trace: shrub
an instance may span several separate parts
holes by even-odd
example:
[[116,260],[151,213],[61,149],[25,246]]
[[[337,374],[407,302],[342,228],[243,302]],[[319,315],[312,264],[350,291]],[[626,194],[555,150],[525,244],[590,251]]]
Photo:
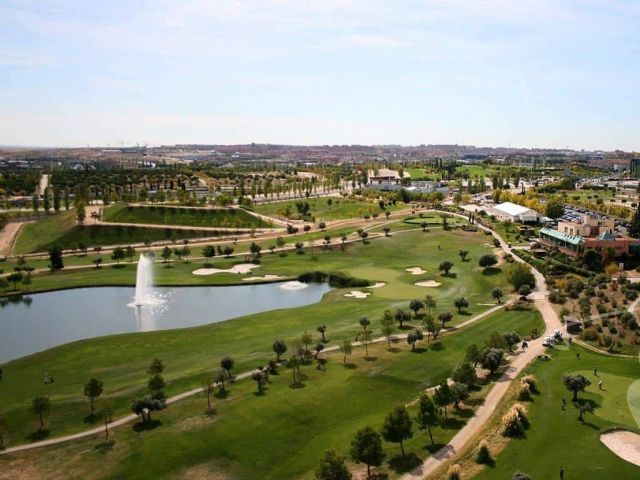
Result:
[[491,454],[488,446],[488,442],[484,439],[480,442],[478,452],[476,456],[476,462],[480,464],[488,464],[492,462]]
[[590,327],[586,329],[581,333],[581,338],[586,341],[598,341],[600,336],[599,335],[597,331],[594,327]]
[[529,421],[526,413],[526,409],[523,405],[516,403],[509,410],[502,418],[501,423],[503,430],[503,435],[510,437],[518,437],[524,434],[524,430],[529,427]]
[[461,478],[461,474],[462,470],[459,464],[452,464],[447,471],[447,473],[449,480],[460,480]]

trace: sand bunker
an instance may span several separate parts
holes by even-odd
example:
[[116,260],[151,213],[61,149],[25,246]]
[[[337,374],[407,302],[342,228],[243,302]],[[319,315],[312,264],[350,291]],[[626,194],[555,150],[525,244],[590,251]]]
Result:
[[250,273],[254,269],[259,267],[260,265],[255,264],[251,263],[245,264],[238,264],[228,269],[207,268],[203,268],[197,269],[192,272],[195,275],[209,275],[221,273],[244,274]]
[[415,283],[416,286],[432,288],[438,287],[442,284],[433,280],[429,280],[427,281],[423,281]]
[[354,298],[361,299],[367,298],[370,294],[369,292],[353,291],[350,292],[344,295],[346,297],[350,297]]
[[621,458],[630,463],[640,466],[640,435],[632,432],[619,430],[603,434],[600,437],[601,442],[614,453]]
[[371,289],[380,288],[386,285],[387,284],[383,282],[379,282],[371,286],[365,287]]
[[413,275],[420,275],[425,273],[427,272],[420,267],[410,267],[412,268],[408,268],[405,270],[409,272]]
[[286,290],[298,290],[306,288],[308,288],[309,285],[305,283],[297,281],[289,281],[291,282],[286,282],[281,285],[280,286],[281,289]]
[[248,277],[241,279],[244,281],[253,281],[270,280],[281,279],[285,277],[283,277],[278,275],[274,275],[266,274],[268,275],[260,276],[256,276]]

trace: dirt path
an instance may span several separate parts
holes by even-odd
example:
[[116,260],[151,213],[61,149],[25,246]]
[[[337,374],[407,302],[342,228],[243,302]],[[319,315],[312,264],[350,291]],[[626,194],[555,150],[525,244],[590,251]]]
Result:
[[[401,477],[402,480],[415,480],[422,479],[433,473],[445,463],[452,459],[467,446],[468,442],[476,436],[493,414],[509,388],[511,383],[526,366],[545,350],[542,344],[544,336],[549,334],[555,329],[561,327],[561,323],[547,298],[547,288],[544,278],[540,272],[532,268],[538,284],[531,296],[545,323],[545,334],[534,341],[529,341],[529,347],[526,351],[510,355],[510,362],[506,370],[489,392],[484,402],[476,411],[463,428],[451,439],[449,443],[428,458],[419,466]],[[510,249],[507,244],[500,236],[493,232],[492,233],[501,243],[502,248],[506,253],[510,253]],[[516,261],[525,262],[521,259],[514,255]],[[484,230],[490,230],[479,225]]]
[[0,232],[0,256],[10,256],[18,234],[21,229],[26,222],[9,222]]

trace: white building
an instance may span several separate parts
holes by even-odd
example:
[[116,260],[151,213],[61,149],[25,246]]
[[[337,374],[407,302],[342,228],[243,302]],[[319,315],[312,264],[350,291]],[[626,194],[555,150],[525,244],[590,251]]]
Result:
[[504,202],[493,206],[490,210],[492,214],[502,221],[509,221],[514,222],[519,221],[525,223],[538,221],[538,214],[536,211],[526,207],[509,202]]

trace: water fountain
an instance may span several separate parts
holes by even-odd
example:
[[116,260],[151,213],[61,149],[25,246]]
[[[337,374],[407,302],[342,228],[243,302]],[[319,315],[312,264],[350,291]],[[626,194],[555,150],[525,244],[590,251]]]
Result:
[[154,262],[152,258],[143,254],[141,254],[138,261],[136,279],[136,286],[133,306],[155,305],[160,301],[154,296],[153,285],[153,270]]

